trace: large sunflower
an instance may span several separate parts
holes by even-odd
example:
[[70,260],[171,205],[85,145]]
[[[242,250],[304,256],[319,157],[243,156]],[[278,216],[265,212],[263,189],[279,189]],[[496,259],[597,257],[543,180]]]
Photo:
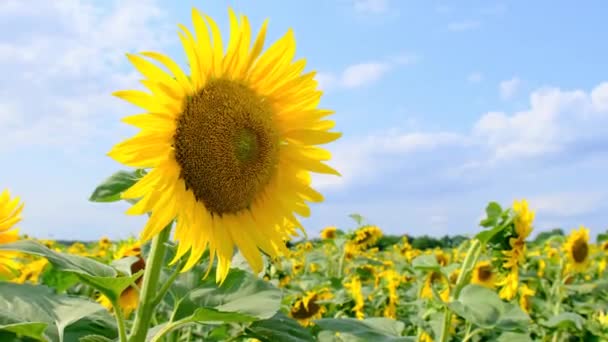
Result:
[[577,272],[582,272],[586,270],[590,261],[589,230],[583,226],[582,226],[577,230],[572,231],[564,245],[564,250],[567,255],[569,263],[569,268]]
[[[8,190],[4,190],[0,195],[0,243],[8,243],[16,241],[18,238],[18,229],[10,229],[21,220],[21,213],[25,204],[21,203],[19,197],[15,197],[11,199],[10,194]],[[8,277],[12,277],[14,272],[21,266],[14,259],[17,254],[16,252],[4,251],[0,251],[0,276]]]
[[145,52],[141,55],[162,64],[169,73],[141,56],[127,55],[129,59],[145,78],[142,82],[152,93],[134,90],[118,91],[114,95],[143,108],[145,113],[125,118],[124,122],[142,129],[136,136],[115,146],[108,155],[127,166],[153,169],[124,194],[122,198],[142,198],[127,213],[136,215],[152,212],[140,238],[145,241],[158,234],[173,220],[177,221],[174,237],[179,243],[175,261],[190,251],[184,270],[191,268],[200,258],[208,246],[212,260],[219,259],[215,280],[220,281],[227,275],[235,246],[239,248],[255,272],[261,271],[263,264],[259,249],[273,257],[286,251],[284,241],[296,234],[295,227],[303,228],[294,214],[306,217],[311,213],[307,203],[323,201],[322,195],[311,188],[310,172],[340,175],[321,161],[330,159],[330,153],[314,145],[328,143],[340,137],[341,133],[329,132],[335,122],[325,119],[333,111],[317,109],[322,92],[318,90],[314,72],[303,74],[305,60],[294,61],[295,41],[291,29],[262,54],[267,24],[265,21],[251,48],[251,29],[247,17],[229,12],[231,34],[225,53],[217,24],[211,18],[193,9],[194,35],[183,25],[180,35],[190,70],[189,76],[170,57],[154,52]]

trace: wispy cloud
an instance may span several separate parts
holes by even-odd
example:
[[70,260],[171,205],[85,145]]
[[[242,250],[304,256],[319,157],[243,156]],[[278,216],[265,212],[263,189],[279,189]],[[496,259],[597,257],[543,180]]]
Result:
[[483,74],[480,72],[473,72],[467,76],[467,82],[472,83],[479,83],[483,81]]
[[121,72],[121,66],[126,63],[125,52],[148,48],[162,47],[166,41],[163,12],[152,0],[97,3],[82,1],[56,2],[37,1],[24,3],[20,1],[4,2],[0,7],[0,20],[13,28],[12,34],[0,33],[0,71],[4,77],[11,80],[11,87],[0,90],[0,117],[10,117],[10,125],[0,125],[0,148],[29,145],[66,145],[74,146],[95,140],[107,125],[124,106],[109,95],[112,91],[126,87],[137,87],[137,77],[133,72]]
[[356,11],[361,13],[380,14],[388,12],[389,8],[389,0],[354,0],[354,7]]
[[456,21],[449,23],[447,27],[449,31],[456,32],[460,32],[473,30],[478,28],[481,26],[481,22],[474,20],[465,20],[461,21]]
[[518,77],[514,77],[508,80],[501,81],[499,85],[499,89],[500,97],[504,100],[508,100],[514,97],[519,89],[521,85],[521,81]]
[[340,73],[324,72],[319,73],[316,78],[320,85],[321,89],[327,90],[335,88],[344,88],[349,89],[361,87],[372,84],[378,81],[390,71],[400,66],[408,65],[416,63],[420,60],[420,56],[404,54],[391,57],[384,60],[359,63],[348,66]]

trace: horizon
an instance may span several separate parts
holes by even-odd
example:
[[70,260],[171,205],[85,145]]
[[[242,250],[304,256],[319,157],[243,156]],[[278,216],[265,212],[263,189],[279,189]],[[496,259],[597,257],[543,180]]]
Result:
[[326,145],[334,157],[328,163],[342,173],[343,177],[313,177],[315,187],[327,198],[323,203],[311,205],[311,217],[302,221],[310,237],[316,237],[326,225],[347,229],[355,224],[348,215],[356,212],[388,234],[436,237],[475,234],[487,204],[492,201],[509,208],[514,200],[526,199],[536,215],[533,234],[561,227],[565,234],[582,225],[590,228],[592,239],[606,230],[608,187],[602,180],[607,167],[608,79],[604,62],[608,47],[594,39],[608,33],[602,14],[608,7],[602,0],[581,5],[548,2],[470,1],[457,7],[445,1],[407,3],[387,0],[342,0],[284,4],[235,1],[162,3],[154,0],[101,2],[78,0],[63,3],[39,1],[37,5],[10,0],[0,3],[0,22],[11,29],[0,30],[0,66],[5,86],[0,91],[0,191],[7,188],[26,204],[19,232],[37,238],[96,240],[107,235],[112,241],[140,234],[147,217],[126,216],[127,203],[92,203],[87,200],[97,185],[118,170],[128,170],[105,155],[112,146],[136,132],[119,120],[141,111],[110,95],[114,90],[141,89],[138,75],[124,55],[148,50],[166,53],[183,67],[186,59],[177,35],[178,23],[192,28],[190,12],[193,6],[215,18],[225,38],[228,34],[228,6],[250,18],[253,33],[258,31],[264,18],[270,18],[265,48],[292,27],[297,41],[297,58],[307,58],[306,71],[316,70],[323,94],[320,106],[335,111],[336,130],[345,134],[337,142]]

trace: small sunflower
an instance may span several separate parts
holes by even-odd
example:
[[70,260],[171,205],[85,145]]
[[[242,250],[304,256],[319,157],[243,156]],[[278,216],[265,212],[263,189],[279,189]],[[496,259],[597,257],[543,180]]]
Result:
[[312,320],[321,318],[326,311],[327,310],[325,306],[318,302],[332,298],[332,295],[327,288],[319,291],[309,291],[303,296],[295,301],[290,311],[290,316],[299,321],[302,325],[306,326],[310,325]]
[[[129,286],[122,292],[119,298],[118,303],[124,314],[126,318],[137,308],[139,301],[139,293],[137,289],[132,286]],[[145,269],[145,262],[139,253],[138,255],[129,255],[132,256],[137,256],[138,260],[131,265],[131,273],[134,274],[144,269]],[[97,299],[98,302],[108,310],[112,311],[113,309],[111,301],[105,295],[100,295]],[[135,281],[135,285],[139,288],[141,287],[143,280],[143,274]]]
[[364,248],[369,247],[374,245],[377,241],[383,234],[382,230],[376,226],[369,226],[358,229],[355,233],[354,240],[359,247]]
[[605,252],[608,252],[608,240],[606,240],[602,242],[600,246],[600,249]]
[[[0,195],[0,244],[9,243],[18,240],[18,229],[12,229],[21,219],[21,213],[25,204],[21,203],[20,202],[19,196],[12,199],[8,190],[4,190]],[[0,275],[7,277],[13,276],[15,270],[19,269],[20,265],[15,260],[16,252],[4,251],[0,251]]]
[[503,279],[495,284],[502,287],[499,293],[499,297],[503,299],[510,300],[516,296],[519,285],[519,272],[518,274],[519,269],[516,267],[510,270],[509,272]]
[[444,252],[443,250],[439,249],[435,251],[435,256],[438,263],[442,266],[447,266],[449,262],[449,255]]
[[47,259],[43,258],[39,258],[39,259],[31,261],[22,265],[20,269],[20,275],[16,278],[11,281],[22,284],[28,282],[34,284],[38,284],[40,276],[44,270],[48,263]]
[[334,239],[337,235],[337,228],[334,226],[329,226],[322,230],[320,235],[322,239]]
[[432,288],[436,283],[444,288],[439,292],[439,297],[444,301],[448,301],[450,293],[449,280],[441,272],[435,271],[427,273],[420,296],[420,297],[426,299],[433,299],[433,292]]
[[355,303],[352,309],[357,319],[362,320],[365,316],[364,311],[365,300],[362,291],[362,285],[359,277],[355,276],[349,282],[345,284],[346,289],[348,289]]
[[141,234],[142,242],[158,235],[171,221],[176,220],[174,239],[178,241],[178,248],[174,262],[190,251],[184,271],[194,266],[209,247],[211,261],[218,259],[216,281],[221,282],[227,276],[235,247],[239,249],[256,273],[262,270],[263,262],[259,249],[273,257],[287,252],[285,242],[297,235],[294,226],[304,230],[294,214],[305,217],[310,215],[309,202],[322,202],[323,196],[311,187],[311,172],[339,175],[336,171],[322,162],[330,159],[330,153],[316,146],[337,140],[342,134],[328,131],[334,127],[334,121],[324,120],[333,111],[317,109],[322,92],[318,90],[314,72],[303,74],[305,60],[294,61],[296,47],[293,31],[289,31],[266,51],[262,53],[266,32],[266,21],[251,47],[251,29],[248,18],[229,12],[231,34],[225,51],[216,21],[193,8],[194,36],[184,25],[179,35],[187,57],[190,70],[189,76],[170,57],[154,52],[143,52],[142,55],[165,66],[171,74],[141,56],[128,54],[128,58],[145,78],[142,82],[152,93],[134,90],[114,92],[115,96],[143,108],[146,113],[128,117],[122,121],[142,129],[136,136],[115,146],[107,155],[128,166],[152,169],[139,182],[122,194],[122,198],[141,199],[126,213],[138,215],[151,212],[151,216]]
[[529,313],[531,309],[532,305],[530,299],[532,297],[535,295],[535,291],[531,289],[525,284],[523,284],[519,289],[520,294],[519,301],[519,302],[521,309],[527,313]]
[[586,270],[589,264],[590,259],[589,230],[583,226],[582,226],[577,230],[572,231],[564,245],[564,250],[567,256],[569,263],[569,267],[576,272],[582,272]]
[[495,280],[496,276],[491,263],[488,261],[481,261],[477,263],[477,264],[473,272],[471,282],[477,284],[490,288],[494,288],[495,284]]

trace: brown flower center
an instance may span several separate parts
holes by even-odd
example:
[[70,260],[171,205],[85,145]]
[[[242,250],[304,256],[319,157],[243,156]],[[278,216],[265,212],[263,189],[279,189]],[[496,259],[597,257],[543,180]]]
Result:
[[187,99],[182,114],[178,119],[174,142],[176,160],[181,169],[180,177],[185,181],[186,187],[194,193],[196,199],[204,204],[212,214],[219,215],[234,213],[249,208],[255,198],[271,180],[278,161],[279,135],[274,125],[271,107],[266,101],[247,86],[230,80],[217,79],[211,81],[200,91]]
[[589,249],[588,245],[586,241],[582,239],[578,239],[573,243],[572,250],[572,255],[575,262],[580,263],[585,261],[589,253]]

